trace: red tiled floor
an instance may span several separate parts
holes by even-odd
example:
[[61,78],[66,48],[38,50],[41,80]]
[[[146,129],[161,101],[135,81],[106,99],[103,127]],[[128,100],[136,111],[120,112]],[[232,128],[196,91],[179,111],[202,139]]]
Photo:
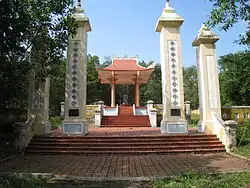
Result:
[[[98,128],[91,126],[90,125],[88,130],[89,132],[87,136],[129,136],[148,135],[162,135],[160,132],[160,128],[142,127],[121,128],[117,127],[111,128]],[[63,135],[61,130],[59,129],[52,131],[52,136],[61,136]],[[196,129],[192,128],[189,128],[189,133],[191,134],[196,132]]]
[[116,155],[104,156],[68,155],[24,155],[7,162],[0,167],[0,172],[31,173],[52,173],[58,175],[66,175],[79,176],[88,178],[103,177],[111,178],[128,177],[150,177],[171,176],[180,174],[186,172],[193,171],[209,173],[220,172],[238,171],[249,170],[250,168],[250,162],[236,157],[231,156],[225,153],[221,153],[217,154],[193,155],[148,155],[118,156]]

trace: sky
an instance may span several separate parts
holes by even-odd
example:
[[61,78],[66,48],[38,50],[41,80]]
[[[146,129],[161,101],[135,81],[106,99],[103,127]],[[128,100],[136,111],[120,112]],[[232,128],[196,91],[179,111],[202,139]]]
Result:
[[[102,62],[107,56],[123,57],[126,55],[129,57],[139,56],[139,60],[143,60],[147,62],[152,60],[160,64],[160,37],[159,33],[155,32],[155,26],[165,5],[165,0],[82,0],[82,6],[91,23],[92,30],[89,34],[88,43],[88,53],[99,56]],[[172,0],[171,5],[176,11],[185,20],[181,28],[181,40],[182,48],[183,64],[185,67],[197,64],[196,63],[196,57],[195,48],[191,45],[197,35],[202,24],[209,18],[209,14],[212,9],[212,3],[207,0]],[[241,23],[234,26],[228,33],[215,28],[212,30],[220,36],[220,39],[217,43],[217,57],[242,50],[246,49],[245,48],[234,43],[239,34],[243,33],[245,29],[245,23]]]

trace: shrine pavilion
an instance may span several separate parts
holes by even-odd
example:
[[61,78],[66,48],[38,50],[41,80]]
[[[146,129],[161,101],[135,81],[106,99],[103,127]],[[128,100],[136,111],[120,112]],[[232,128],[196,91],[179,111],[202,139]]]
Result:
[[151,75],[154,70],[154,65],[150,65],[150,66],[146,68],[139,65],[138,62],[138,58],[113,58],[112,60],[112,64],[109,66],[105,68],[97,68],[98,73],[99,77],[101,83],[106,84],[110,84],[111,86],[111,107],[115,107],[116,105],[116,98],[115,85],[117,84],[121,84],[134,85],[135,87],[135,104],[136,106],[140,106],[140,97],[139,88],[141,84],[146,84],[148,81]]

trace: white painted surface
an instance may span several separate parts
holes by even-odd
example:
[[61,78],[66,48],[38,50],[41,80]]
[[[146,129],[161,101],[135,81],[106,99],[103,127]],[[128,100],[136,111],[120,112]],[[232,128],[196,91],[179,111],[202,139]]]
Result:
[[215,57],[210,55],[206,56],[206,63],[207,69],[208,75],[207,73],[208,84],[209,102],[210,109],[211,108],[218,108],[218,104],[216,87],[216,83],[217,73],[215,63]]

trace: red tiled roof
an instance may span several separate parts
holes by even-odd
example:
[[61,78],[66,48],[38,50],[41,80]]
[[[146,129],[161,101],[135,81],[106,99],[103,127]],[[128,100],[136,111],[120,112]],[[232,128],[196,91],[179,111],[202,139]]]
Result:
[[118,71],[138,71],[147,70],[147,68],[145,68],[137,64],[137,60],[135,59],[113,59],[113,63],[109,66],[105,68],[103,68],[103,70]]

